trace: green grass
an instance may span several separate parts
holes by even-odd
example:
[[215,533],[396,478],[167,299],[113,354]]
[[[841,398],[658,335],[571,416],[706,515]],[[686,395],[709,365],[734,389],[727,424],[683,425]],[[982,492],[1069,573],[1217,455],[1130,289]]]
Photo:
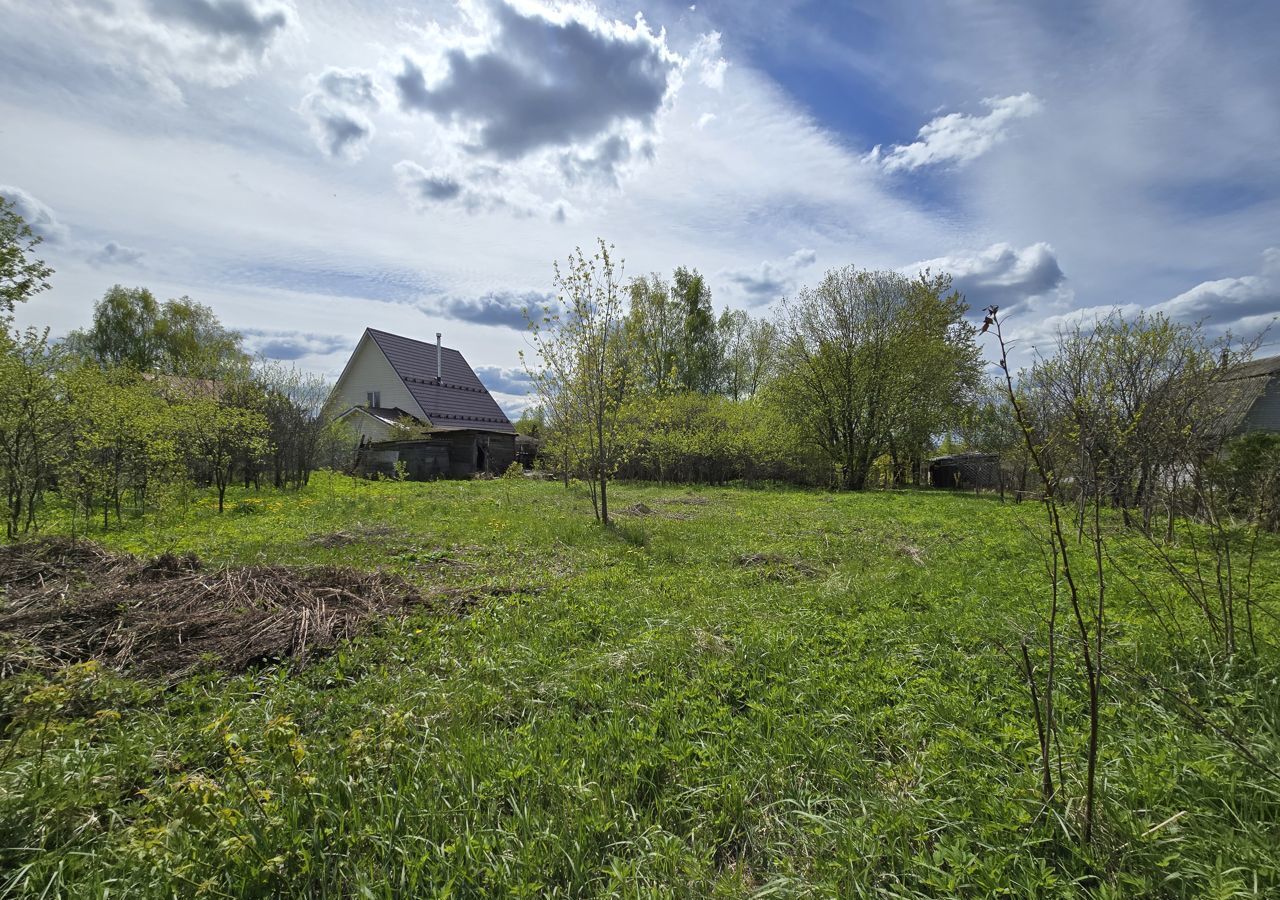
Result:
[[[215,562],[338,563],[395,570],[424,585],[499,585],[518,589],[459,616],[425,613],[386,626],[297,673],[279,666],[236,677],[200,676],[167,688],[82,666],[45,678],[21,676],[0,687],[0,893],[39,896],[836,896],[1234,897],[1280,895],[1280,784],[1223,735],[1229,731],[1263,764],[1280,770],[1280,666],[1229,664],[1174,650],[1120,583],[1113,590],[1112,659],[1185,688],[1213,725],[1194,726],[1167,697],[1114,669],[1106,685],[1100,838],[1082,847],[1074,801],[1047,811],[1039,803],[1036,740],[1014,652],[1043,609],[1045,590],[1037,547],[1023,523],[1039,525],[1040,509],[945,493],[891,492],[860,494],[618,485],[611,495],[619,526],[596,528],[584,493],[541,482],[370,483],[320,475],[303,494],[236,494],[225,516],[203,505],[91,536],[132,552],[193,551]],[[386,523],[398,532],[331,550],[308,536]],[[1067,678],[1061,700],[1069,751],[1081,744],[1082,698]],[[1079,764],[1067,752],[1065,796],[1081,797]],[[1261,581],[1276,584],[1275,543],[1263,548]],[[641,501],[652,515],[620,514]]]

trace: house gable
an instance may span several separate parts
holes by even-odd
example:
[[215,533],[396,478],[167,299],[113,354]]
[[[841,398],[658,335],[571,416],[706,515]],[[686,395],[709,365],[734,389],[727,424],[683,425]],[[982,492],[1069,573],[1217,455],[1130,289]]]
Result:
[[347,364],[335,385],[330,397],[330,408],[337,410],[347,410],[352,407],[367,406],[369,392],[379,392],[378,406],[385,408],[398,408],[425,421],[428,417],[403,379],[393,366],[382,349],[366,329]]
[[[367,329],[367,334],[377,343],[431,425],[437,429],[463,429],[502,434],[515,435],[515,428],[459,351],[401,336],[373,329]],[[383,397],[383,405],[389,405]]]

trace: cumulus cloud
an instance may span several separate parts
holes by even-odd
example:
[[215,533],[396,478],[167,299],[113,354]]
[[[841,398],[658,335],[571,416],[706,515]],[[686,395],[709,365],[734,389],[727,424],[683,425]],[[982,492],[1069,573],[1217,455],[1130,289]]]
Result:
[[471,297],[448,296],[437,299],[432,305],[431,311],[453,319],[477,324],[511,328],[522,331],[528,327],[529,318],[540,320],[543,309],[553,303],[554,297],[548,294],[532,291],[521,292],[505,291],[494,291],[482,295]]
[[[632,26],[607,20],[581,7],[560,11],[498,2],[489,7],[491,31],[487,47],[470,51],[459,43],[448,47],[439,61],[423,65],[407,55],[394,81],[402,110],[429,114],[442,124],[467,128],[474,149],[502,158],[516,158],[536,149],[598,138],[623,121],[651,124],[673,84],[680,60],[666,48],[664,35],[654,35],[640,16]],[[443,71],[428,81],[427,69]]]
[[68,229],[59,221],[51,208],[23,189],[8,185],[0,185],[0,196],[11,203],[15,212],[23,218],[30,227],[33,233],[51,244],[59,243],[67,237]]
[[1153,308],[1176,319],[1191,322],[1203,321],[1215,333],[1230,330],[1247,337],[1267,327],[1280,317],[1280,246],[1264,250],[1261,268],[1258,274],[1206,281]]
[[[531,0],[494,0],[488,3],[460,4],[467,28],[433,31],[434,55],[401,54],[391,83],[401,112],[428,118],[434,125],[431,174],[457,182],[459,190],[451,197],[473,211],[501,208],[520,213],[546,204],[513,199],[511,190],[496,183],[539,184],[544,195],[548,184],[576,186],[616,186],[630,169],[653,159],[659,137],[657,118],[678,90],[687,61],[667,47],[665,32],[654,33],[640,15],[631,24],[607,18],[588,6],[569,5],[556,8]],[[485,160],[502,165],[502,174],[488,190],[476,184],[474,165]],[[715,77],[715,60],[706,60],[710,79]],[[431,183],[413,179],[431,194]],[[718,38],[707,50],[718,49]]]
[[272,360],[292,361],[311,356],[326,356],[335,352],[348,350],[353,342],[350,336],[289,330],[254,329],[241,329],[247,348],[255,353]]
[[99,250],[89,256],[88,261],[93,265],[101,267],[113,267],[134,266],[139,264],[144,254],[139,250],[121,245],[114,241],[110,241]]
[[70,0],[64,8],[87,28],[89,40],[97,43],[115,66],[137,71],[166,92],[181,94],[173,80],[178,79],[220,85],[232,84],[255,71],[285,34],[296,27],[297,17],[292,0]]
[[1030,92],[1001,98],[987,98],[982,102],[990,111],[984,115],[953,113],[934,118],[919,130],[917,141],[904,145],[896,145],[883,152],[879,144],[863,159],[881,167],[888,172],[917,169],[926,166],[950,163],[961,164],[974,160],[1005,139],[1008,126],[1012,121],[1036,114],[1043,108],[1039,100]]
[[1065,277],[1053,248],[1047,243],[1039,242],[1020,249],[1008,243],[996,243],[982,250],[960,252],[912,264],[902,271],[912,275],[927,269],[935,273],[944,272],[952,276],[954,287],[964,294],[970,306],[977,309],[993,304],[1007,310],[1029,299],[1049,295],[1064,285]]
[[308,120],[312,135],[321,151],[331,158],[355,162],[364,155],[374,134],[374,126],[366,113],[377,111],[380,106],[380,94],[372,73],[361,70],[329,68],[316,78],[314,88],[303,97],[298,111]]
[[816,251],[807,248],[798,250],[781,262],[764,261],[755,268],[725,271],[720,274],[741,292],[748,304],[755,306],[764,305],[779,299],[794,289],[799,272],[816,262]]
[[475,366],[474,371],[486,388],[494,392],[517,396],[526,394],[534,388],[528,373],[521,369],[515,368],[507,368],[489,365],[491,366]]

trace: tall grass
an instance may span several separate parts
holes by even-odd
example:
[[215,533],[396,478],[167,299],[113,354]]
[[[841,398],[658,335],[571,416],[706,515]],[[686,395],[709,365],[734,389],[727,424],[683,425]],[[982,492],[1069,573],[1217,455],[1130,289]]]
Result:
[[[93,666],[9,679],[0,686],[0,891],[15,896],[827,896],[1248,897],[1280,892],[1280,695],[1275,661],[1205,658],[1163,639],[1160,622],[1121,578],[1109,588],[1109,675],[1099,708],[1109,750],[1099,761],[1100,814],[1092,845],[1074,841],[1081,809],[1044,814],[1037,738],[1016,649],[1041,612],[1029,600],[1042,582],[1040,553],[1021,520],[1036,508],[926,491],[839,495],[791,490],[701,489],[692,503],[683,489],[617,485],[615,510],[644,504],[612,530],[593,525],[586,491],[537,482],[368,483],[321,475],[303,493],[230,494],[231,511],[220,517],[203,500],[186,514],[137,521],[100,539],[133,552],[192,551],[217,562],[343,563],[396,570],[424,585],[499,585],[513,589],[460,616],[425,613],[387,626],[298,673],[275,666],[234,678],[207,674],[170,686],[134,680]],[[1080,722],[1089,701],[1070,671],[1061,679],[1055,716]],[[383,523],[396,532],[329,548],[311,536]],[[1259,550],[1254,585],[1274,585],[1280,564],[1274,541]],[[1116,564],[1138,565],[1142,548],[1119,543]],[[1065,769],[1062,797],[1082,797],[1079,775]],[[1063,732],[1063,753],[1079,753],[1080,728]]]

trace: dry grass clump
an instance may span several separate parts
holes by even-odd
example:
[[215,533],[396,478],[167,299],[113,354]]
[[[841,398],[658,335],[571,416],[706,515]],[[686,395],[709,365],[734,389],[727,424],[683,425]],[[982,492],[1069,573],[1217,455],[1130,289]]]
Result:
[[811,564],[801,559],[774,553],[750,553],[737,556],[736,563],[739,567],[760,571],[761,577],[772,580],[789,580],[814,577],[820,574],[820,570]]
[[194,555],[165,554],[148,561],[86,543],[55,538],[0,548],[0,597],[0,676],[30,668],[54,667],[94,659],[117,668],[146,674],[180,677],[204,666],[238,672],[265,661],[288,659],[298,663],[357,634],[371,618],[399,614],[428,602],[413,585],[396,575],[338,567],[237,566],[206,570]]

